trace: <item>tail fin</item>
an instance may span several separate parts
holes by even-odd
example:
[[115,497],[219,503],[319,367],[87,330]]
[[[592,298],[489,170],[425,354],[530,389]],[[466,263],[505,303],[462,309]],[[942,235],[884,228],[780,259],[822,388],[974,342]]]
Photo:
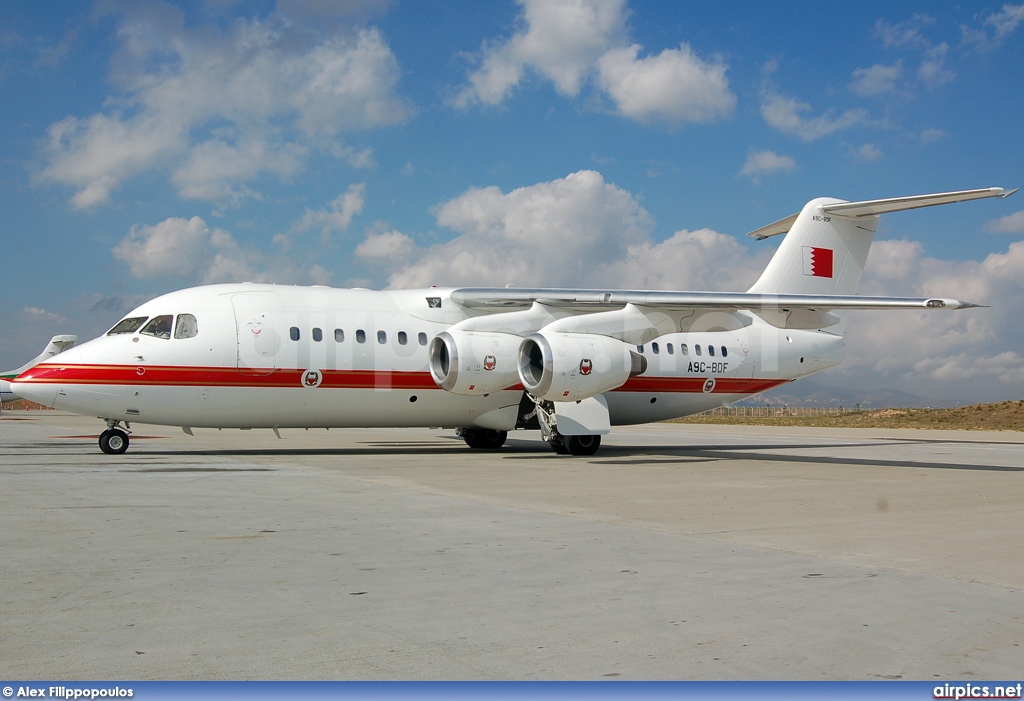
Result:
[[1018,190],[1007,191],[1002,188],[982,189],[857,202],[848,202],[832,198],[818,198],[806,204],[800,213],[766,226],[749,234],[759,240],[783,233],[787,234],[767,267],[749,291],[753,293],[775,294],[851,295],[856,293],[869,251],[881,214],[963,201],[993,197],[1004,198]]
[[17,369],[0,372],[0,402],[14,401],[18,397],[11,391],[10,382],[21,373],[74,346],[78,339],[77,335],[59,335],[53,337],[40,355]]

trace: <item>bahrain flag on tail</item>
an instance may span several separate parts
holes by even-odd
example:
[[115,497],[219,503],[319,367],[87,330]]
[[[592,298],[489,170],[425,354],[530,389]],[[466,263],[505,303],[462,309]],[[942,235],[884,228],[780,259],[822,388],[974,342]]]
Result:
[[833,277],[833,249],[805,246],[803,248],[803,274],[809,276],[831,278]]

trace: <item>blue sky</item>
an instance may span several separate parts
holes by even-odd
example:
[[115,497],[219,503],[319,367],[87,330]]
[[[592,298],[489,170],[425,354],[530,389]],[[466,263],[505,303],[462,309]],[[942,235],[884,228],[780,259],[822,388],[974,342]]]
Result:
[[[816,196],[864,199],[977,187],[1024,185],[1024,5],[928,3],[736,3],[728,4],[529,0],[507,3],[291,0],[250,2],[5,2],[0,9],[0,193],[4,302],[0,312],[0,368],[14,367],[35,354],[55,332],[98,336],[134,305],[163,292],[205,282],[248,280],[378,287],[438,284],[744,289],[753,282],[777,243],[748,241],[744,233],[792,213]],[[1024,196],[884,216],[861,292],[872,294],[946,295],[992,305],[992,309],[952,314],[863,314],[850,325],[847,362],[819,379],[837,386],[893,387],[920,395],[970,401],[1022,398],[1024,370],[1018,309],[1024,298]]]

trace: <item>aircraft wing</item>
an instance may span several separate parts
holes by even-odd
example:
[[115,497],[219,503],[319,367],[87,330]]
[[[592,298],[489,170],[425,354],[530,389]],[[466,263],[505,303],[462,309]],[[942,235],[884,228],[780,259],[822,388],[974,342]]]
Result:
[[536,302],[544,306],[588,312],[604,309],[615,309],[630,304],[640,307],[670,311],[703,310],[770,312],[797,310],[824,312],[836,310],[884,310],[921,308],[932,309],[963,309],[986,306],[947,298],[877,297],[850,295],[818,295],[620,290],[542,288],[459,288],[451,291],[451,301],[466,308],[495,311],[504,308],[525,308]]

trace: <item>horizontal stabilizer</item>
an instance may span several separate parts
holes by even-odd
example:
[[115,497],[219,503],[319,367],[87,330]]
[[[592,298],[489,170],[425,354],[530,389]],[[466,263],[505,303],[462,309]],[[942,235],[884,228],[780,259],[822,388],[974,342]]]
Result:
[[[842,202],[820,205],[819,208],[823,213],[854,218],[915,209],[965,201],[989,198],[1006,198],[1017,192],[1019,188],[1008,190],[998,187],[988,188],[864,201],[856,202]],[[789,232],[800,213],[785,218],[751,232],[747,235],[760,240]]]
[[1016,193],[1017,189],[1007,191],[1003,188],[994,187],[990,188],[924,195],[825,205],[820,206],[823,212],[844,216],[857,217],[875,215],[892,212],[909,210],[958,202],[989,198],[1004,198]]

